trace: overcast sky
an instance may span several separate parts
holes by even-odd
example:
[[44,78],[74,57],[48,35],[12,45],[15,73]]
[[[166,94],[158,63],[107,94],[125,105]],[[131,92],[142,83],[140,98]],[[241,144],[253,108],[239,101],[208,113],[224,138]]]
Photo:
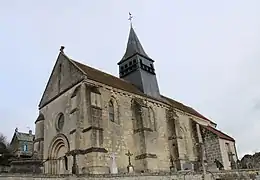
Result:
[[216,1],[200,0],[193,1],[183,0],[97,0],[93,1],[81,0],[74,1],[64,0],[47,0],[43,1],[27,0],[0,1],[0,45],[1,61],[0,92],[1,97],[0,110],[0,131],[10,139],[16,126],[22,131],[28,131],[28,127],[34,130],[34,122],[38,115],[38,104],[58,55],[60,46],[64,44],[66,54],[70,57],[89,65],[117,76],[118,72],[117,62],[121,59],[124,53],[129,31],[128,11],[133,14],[133,26],[147,54],[155,60],[155,66],[161,93],[191,106],[218,124],[218,128],[236,139],[238,152],[240,156],[246,153],[251,153],[260,150],[260,76],[258,71],[260,67],[260,0],[220,0]]

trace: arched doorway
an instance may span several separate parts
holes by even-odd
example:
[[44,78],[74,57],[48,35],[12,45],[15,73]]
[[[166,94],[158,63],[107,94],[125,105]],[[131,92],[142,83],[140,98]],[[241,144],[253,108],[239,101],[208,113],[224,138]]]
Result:
[[69,166],[68,163],[69,163],[67,158],[65,155],[66,153],[70,151],[69,143],[67,137],[63,134],[58,134],[58,135],[54,137],[50,145],[48,155],[49,155],[48,168],[48,173],[53,174],[66,174]]

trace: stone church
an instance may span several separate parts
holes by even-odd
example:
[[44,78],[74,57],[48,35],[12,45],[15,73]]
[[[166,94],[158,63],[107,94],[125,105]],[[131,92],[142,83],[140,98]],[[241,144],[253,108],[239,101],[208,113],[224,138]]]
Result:
[[119,78],[73,60],[64,53],[64,47],[61,47],[59,54],[39,104],[39,115],[35,123],[36,128],[35,133],[34,149],[43,161],[44,167],[44,173],[52,174],[87,173],[93,174],[114,173],[126,173],[131,166],[134,172],[161,172],[178,171],[190,169],[200,171],[203,163],[208,169],[216,169],[216,161],[220,163],[223,169],[230,169],[235,167],[237,156],[234,139],[216,129],[216,123],[202,115],[194,109],[161,94],[157,81],[154,60],[147,55],[131,24],[126,50],[121,60],[117,63],[119,70]]

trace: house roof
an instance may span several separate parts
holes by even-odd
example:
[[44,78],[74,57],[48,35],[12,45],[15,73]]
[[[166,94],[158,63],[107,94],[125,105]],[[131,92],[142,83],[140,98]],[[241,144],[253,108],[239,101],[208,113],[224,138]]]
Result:
[[235,141],[234,142],[236,141],[231,137],[224,133],[212,127],[208,126],[203,126],[203,127],[216,135],[220,138],[223,139],[231,141]]
[[[111,75],[101,71],[88,66],[78,62],[71,59],[70,60],[72,61],[87,75],[88,79],[102,83],[112,87],[126,91],[135,94],[148,97],[152,99],[156,98],[152,97],[146,95],[135,86],[129,82],[125,80]],[[170,98],[161,95],[161,99],[155,99],[170,105],[171,105],[175,108],[188,113],[192,115],[196,116],[210,122],[211,123],[216,124],[210,120],[202,115],[192,108],[174,100]]]
[[29,141],[33,141],[34,139],[34,135],[31,135],[28,133],[17,132],[16,137],[19,139],[17,140]]
[[32,134],[26,133],[15,131],[13,137],[11,141],[11,145],[13,141],[16,137],[18,141],[26,141],[33,142],[34,141],[34,137],[36,137]]

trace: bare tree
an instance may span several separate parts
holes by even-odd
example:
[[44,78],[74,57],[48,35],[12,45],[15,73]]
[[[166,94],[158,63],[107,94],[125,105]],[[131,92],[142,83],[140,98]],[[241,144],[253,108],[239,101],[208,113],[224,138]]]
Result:
[[7,144],[7,140],[6,136],[4,136],[1,132],[0,135],[0,142],[3,142],[1,143]]
[[0,133],[0,143],[4,143],[4,144],[9,151],[11,147],[10,148],[10,143],[8,142],[7,137],[2,134],[4,133]]

